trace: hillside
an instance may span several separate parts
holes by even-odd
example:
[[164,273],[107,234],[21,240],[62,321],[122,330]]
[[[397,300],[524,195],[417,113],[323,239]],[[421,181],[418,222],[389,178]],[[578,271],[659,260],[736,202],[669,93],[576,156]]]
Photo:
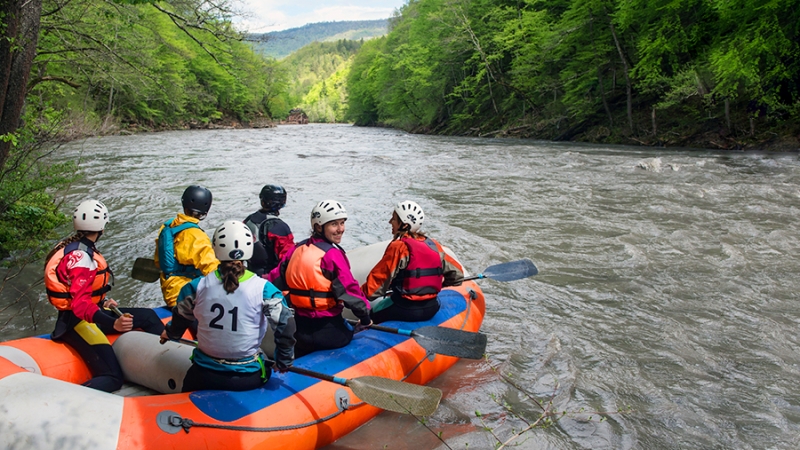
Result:
[[283,119],[290,108],[303,108],[312,122],[340,122],[344,120],[344,111],[346,104],[344,80],[353,57],[362,46],[362,41],[341,39],[333,42],[312,42],[278,62],[286,80],[286,89],[275,102],[286,106],[286,110],[274,111],[273,118]]
[[309,24],[296,28],[275,32],[260,34],[249,35],[247,40],[256,41],[251,44],[256,52],[279,59],[286,57],[301,48],[315,41],[324,42],[344,39],[353,40],[368,39],[385,35],[387,31],[388,18],[378,20],[358,21],[325,22]]

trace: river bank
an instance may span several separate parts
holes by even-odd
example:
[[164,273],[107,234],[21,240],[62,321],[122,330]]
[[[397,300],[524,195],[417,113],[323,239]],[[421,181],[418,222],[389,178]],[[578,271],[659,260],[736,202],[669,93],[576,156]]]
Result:
[[[630,132],[625,122],[625,117],[616,117],[611,126],[592,119],[576,122],[566,118],[536,120],[533,116],[503,124],[488,121],[485,125],[464,129],[448,128],[444,125],[403,130],[413,134],[495,138],[527,139],[668,148],[690,148],[715,150],[785,152],[800,151],[800,124],[787,124],[769,125],[766,121],[744,117],[736,118],[729,126],[724,119],[712,118],[701,121],[689,121],[685,118],[665,115],[658,120],[663,121],[661,131],[652,116],[648,124],[641,116],[634,124],[635,133]],[[129,135],[138,133],[196,129],[248,129],[271,128],[284,123],[264,117],[255,118],[250,121],[229,117],[207,122],[191,121],[168,125],[162,124],[121,123],[113,119],[106,119],[98,124],[85,119],[73,120],[59,134],[59,140],[63,142],[94,136]],[[395,128],[384,124],[376,124],[377,127]]]

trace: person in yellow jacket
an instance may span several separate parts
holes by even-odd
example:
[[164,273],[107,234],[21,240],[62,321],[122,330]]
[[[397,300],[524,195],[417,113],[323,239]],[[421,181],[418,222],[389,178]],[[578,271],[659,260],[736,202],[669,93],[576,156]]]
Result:
[[212,194],[207,188],[193,184],[185,190],[182,196],[183,213],[165,222],[159,232],[154,259],[161,272],[160,279],[161,288],[164,300],[169,307],[175,306],[181,288],[194,279],[208,274],[217,269],[219,262],[215,255],[211,241],[207,235],[197,224],[207,216],[212,202]]

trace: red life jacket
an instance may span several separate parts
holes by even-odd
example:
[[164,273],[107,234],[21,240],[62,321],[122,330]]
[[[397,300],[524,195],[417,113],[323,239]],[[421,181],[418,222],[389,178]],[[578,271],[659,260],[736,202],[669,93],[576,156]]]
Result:
[[442,289],[443,285],[442,248],[436,242],[428,238],[422,241],[406,236],[399,239],[407,246],[409,253],[408,266],[400,271],[392,284],[392,290],[406,300],[418,301],[434,299]]
[[307,309],[324,311],[335,307],[338,303],[332,289],[332,281],[324,276],[321,267],[321,262],[326,253],[334,247],[328,242],[319,242],[312,244],[305,241],[298,244],[288,263],[284,272],[284,279],[289,289],[288,300],[293,307]]
[[47,263],[45,269],[44,282],[48,299],[59,311],[71,310],[72,297],[69,291],[69,284],[58,276],[57,268],[61,260],[68,254],[76,250],[81,250],[89,254],[97,265],[97,271],[92,286],[91,298],[94,303],[98,304],[104,300],[107,292],[111,290],[111,281],[113,274],[103,256],[99,253],[80,241],[76,241],[64,247],[63,251],[56,252]]

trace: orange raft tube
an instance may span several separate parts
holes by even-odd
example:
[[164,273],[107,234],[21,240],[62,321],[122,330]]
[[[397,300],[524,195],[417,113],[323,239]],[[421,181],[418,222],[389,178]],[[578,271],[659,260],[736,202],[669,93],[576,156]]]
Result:
[[[180,449],[188,448],[315,449],[330,444],[375,417],[382,410],[362,402],[347,387],[293,373],[275,374],[263,388],[244,392],[216,391],[164,394],[131,385],[112,395],[79,385],[90,378],[89,371],[78,355],[68,346],[41,336],[0,343],[0,441],[0,448]],[[459,358],[427,353],[413,338],[374,330],[367,330],[357,334],[349,345],[342,349],[315,352],[297,359],[295,366],[344,378],[378,376],[423,385],[449,369]],[[413,328],[432,325],[478,332],[486,309],[483,294],[475,282],[467,281],[462,286],[446,288],[439,295],[441,309],[430,321],[413,323],[387,322],[390,327]],[[121,340],[113,344],[127,377],[132,369],[157,378],[163,373],[161,382],[174,389],[174,380],[169,379],[169,366],[164,370],[163,362],[170,359],[170,365],[186,366],[190,346],[174,343],[159,347],[156,335],[123,346]],[[367,254],[359,249],[348,254],[353,263],[357,253],[367,256],[360,265],[367,268],[379,258],[385,245],[376,244]],[[367,272],[354,264],[354,273],[361,280]],[[162,317],[168,317],[166,308],[156,308]],[[148,355],[157,354],[157,359],[149,360]]]

